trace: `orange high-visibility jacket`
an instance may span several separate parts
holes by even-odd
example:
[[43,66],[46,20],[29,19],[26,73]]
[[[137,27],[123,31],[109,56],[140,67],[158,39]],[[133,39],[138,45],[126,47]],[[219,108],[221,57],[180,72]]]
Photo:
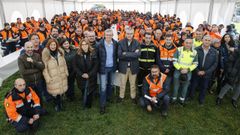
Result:
[[[36,93],[34,91],[31,87],[29,87],[25,89],[23,93],[17,93],[18,90],[14,88],[13,90],[6,95],[4,101],[4,105],[6,112],[7,116],[9,119],[9,120],[18,122],[19,121],[20,121],[22,117],[21,113],[26,106],[32,106],[33,108],[36,107],[40,106],[40,100]],[[26,100],[26,102],[23,101]]]
[[145,78],[147,82],[149,85],[149,93],[151,97],[156,97],[157,95],[158,94],[162,92],[163,90],[163,84],[166,79],[167,75],[166,75],[162,73],[161,72],[161,76],[159,80],[157,79],[153,80],[153,83],[150,79],[150,75],[147,75]]

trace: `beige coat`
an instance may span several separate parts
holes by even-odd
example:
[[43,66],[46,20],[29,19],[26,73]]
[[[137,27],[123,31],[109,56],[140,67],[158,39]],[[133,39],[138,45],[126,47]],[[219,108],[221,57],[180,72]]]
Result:
[[43,52],[42,53],[42,59],[45,65],[45,69],[43,70],[43,74],[46,81],[47,89],[47,90],[52,96],[61,95],[67,91],[68,86],[67,81],[68,71],[66,63],[64,56],[64,51],[61,49],[57,50],[59,51],[58,56],[58,62],[53,56],[52,57],[48,48],[44,48]]

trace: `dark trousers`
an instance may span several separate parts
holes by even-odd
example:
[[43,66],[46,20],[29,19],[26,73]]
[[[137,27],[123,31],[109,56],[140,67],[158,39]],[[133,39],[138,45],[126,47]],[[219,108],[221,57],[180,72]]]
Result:
[[92,85],[91,83],[93,82],[89,81],[88,84],[89,85],[85,85],[87,84],[87,80],[82,78],[82,79],[77,78],[77,82],[78,86],[80,89],[82,93],[83,105],[84,109],[85,107],[90,108],[91,108],[92,104],[92,101],[93,97],[92,99],[94,92],[95,87],[96,89],[97,83],[93,83],[96,85],[94,87],[90,85]]
[[68,77],[68,89],[66,93],[67,98],[71,98],[69,99],[74,98],[75,95],[74,90],[75,76],[76,75],[71,75],[69,76]]
[[140,68],[139,73],[137,75],[138,91],[138,96],[141,97],[143,96],[142,85],[143,87],[143,81],[148,74],[150,73],[150,70],[144,70]]
[[18,43],[14,42],[12,42],[5,45],[6,46],[6,50],[4,54],[5,56],[11,53],[16,51],[16,44]]
[[27,86],[32,88],[36,93],[38,96],[40,100],[41,106],[42,104],[43,98],[42,94],[43,96],[43,91],[44,87],[43,84],[43,80],[39,80],[39,81],[35,83],[33,82],[29,83],[28,81]]
[[28,122],[30,118],[32,118],[35,113],[34,109],[31,109],[27,111],[27,114],[21,116],[23,117],[19,120],[21,121],[15,122],[14,120],[11,124],[15,127],[16,131],[20,133],[28,131],[29,129],[34,130],[38,128],[39,126],[39,120],[34,121],[33,124],[29,124]]
[[46,101],[50,101],[52,98],[52,96],[47,92],[46,88],[46,84],[44,80],[40,80],[36,83],[27,83],[27,86],[31,87],[34,91],[35,90],[36,93],[40,99],[41,105],[42,105],[43,100],[43,96],[45,97]]
[[54,97],[54,102],[55,106],[59,106],[57,107],[61,108],[63,107],[62,99],[61,95],[56,95],[58,96]]
[[199,96],[199,102],[200,104],[204,103],[206,92],[208,88],[210,80],[211,80],[211,78],[201,77],[196,74],[194,74],[191,80],[191,83],[189,89],[189,95],[192,99],[193,98],[195,94],[195,91],[198,87],[200,91]]
[[216,69],[215,73],[214,74],[211,79],[210,83],[209,84],[209,88],[213,88],[211,87],[216,83],[217,83],[216,92],[216,94],[220,94],[219,93],[222,87],[224,82],[223,83],[224,73],[221,73],[220,69]]
[[158,103],[154,103],[144,97],[141,97],[140,99],[140,103],[141,107],[145,108],[146,106],[150,105],[156,107],[161,107],[161,110],[166,112],[167,111],[169,106],[170,98],[168,95],[164,95],[163,97],[157,99]]

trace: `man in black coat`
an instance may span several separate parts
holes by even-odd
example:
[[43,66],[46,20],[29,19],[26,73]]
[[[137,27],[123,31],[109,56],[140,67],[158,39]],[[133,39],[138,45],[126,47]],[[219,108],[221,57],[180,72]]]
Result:
[[195,93],[196,88],[199,86],[200,90],[199,99],[199,103],[201,104],[205,103],[204,102],[206,91],[209,85],[209,83],[211,80],[212,74],[216,68],[218,64],[218,54],[216,50],[210,46],[211,44],[211,37],[208,35],[207,35],[203,37],[203,42],[202,46],[197,47],[196,49],[198,56],[198,62],[199,62],[198,66],[195,70],[191,81],[190,90],[190,98],[193,98]]
[[219,105],[220,105],[222,100],[224,96],[229,90],[229,89],[233,89],[234,91],[234,95],[232,97],[232,104],[234,108],[237,108],[237,100],[240,94],[240,61],[240,54],[239,50],[237,50],[231,55],[229,57],[228,61],[225,63],[226,67],[225,81],[225,85],[222,88],[217,98],[216,104]]
[[138,60],[141,54],[140,49],[140,45],[138,41],[134,39],[133,38],[134,30],[131,28],[127,28],[126,31],[126,38],[122,39],[124,40],[119,41],[118,51],[119,63],[119,69],[121,81],[120,89],[119,102],[123,100],[125,96],[125,92],[126,84],[129,77],[130,85],[130,94],[132,99],[135,104],[136,102],[136,80],[137,74],[139,70],[139,62]]

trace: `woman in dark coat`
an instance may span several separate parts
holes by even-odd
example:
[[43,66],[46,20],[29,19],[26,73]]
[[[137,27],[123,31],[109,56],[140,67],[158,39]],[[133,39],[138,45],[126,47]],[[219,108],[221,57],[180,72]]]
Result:
[[83,39],[83,40],[80,41],[79,48],[73,60],[73,67],[76,74],[76,75],[78,86],[81,89],[83,98],[83,103],[84,107],[91,108],[92,99],[93,93],[93,91],[97,89],[97,73],[98,67],[97,56],[94,49],[91,46],[88,41]]
[[64,51],[64,56],[67,64],[68,72],[69,70],[68,83],[68,89],[66,93],[66,95],[69,100],[69,101],[73,101],[75,97],[74,96],[74,87],[75,79],[76,75],[75,77],[75,71],[74,73],[72,62],[73,64],[73,58],[75,57],[76,53],[76,49],[72,46],[70,44],[68,40],[67,39],[63,39],[60,44],[60,45]]
[[222,59],[223,65],[225,65],[227,61],[229,56],[234,53],[235,50],[237,50],[237,48],[234,41],[233,37],[229,34],[226,34],[222,37],[221,42],[220,50],[222,54]]

